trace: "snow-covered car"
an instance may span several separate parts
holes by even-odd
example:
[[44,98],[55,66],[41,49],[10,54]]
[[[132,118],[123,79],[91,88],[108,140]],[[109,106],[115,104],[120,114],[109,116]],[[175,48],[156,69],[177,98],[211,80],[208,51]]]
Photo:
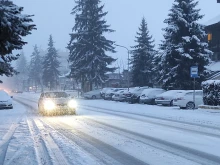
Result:
[[127,101],[130,103],[139,103],[141,94],[143,91],[144,90],[150,88],[148,87],[138,87],[140,88],[135,88],[131,93],[131,94],[127,96]]
[[126,98],[125,93],[127,90],[121,90],[117,91],[112,97],[112,100],[117,101],[125,101]]
[[100,88],[99,90],[95,90],[88,92],[84,93],[84,98],[89,99],[100,99],[101,97],[100,90],[101,92]]
[[112,88],[114,89],[110,89],[106,91],[104,99],[107,100],[112,100],[112,97],[117,91],[124,90],[123,88]]
[[155,103],[158,104],[173,106],[173,101],[179,93],[182,93],[186,91],[184,90],[171,90],[167,91],[163,93],[156,96]]
[[193,95],[194,91],[192,90],[188,90],[190,91],[186,91],[177,95],[177,96],[174,100],[173,104],[180,107],[181,109],[185,108],[187,109],[191,109],[198,108],[199,105],[203,104],[203,91],[201,90],[196,90],[195,93],[195,103],[193,100]]
[[42,93],[38,102],[38,105],[39,113],[43,115],[56,115],[67,114],[74,115],[77,107],[77,103],[76,100],[69,96],[66,92],[60,91],[57,91],[53,92],[48,92]]
[[105,93],[109,90],[114,88],[103,88],[100,92],[101,97],[104,99],[105,97]]
[[156,96],[165,92],[166,92],[165,90],[158,88],[148,88],[150,89],[146,89],[142,91],[140,98],[140,103],[149,104],[153,104],[153,105],[155,104],[155,100]]
[[4,90],[0,90],[0,109],[13,109],[12,98],[12,96],[9,96],[8,93],[7,94]]

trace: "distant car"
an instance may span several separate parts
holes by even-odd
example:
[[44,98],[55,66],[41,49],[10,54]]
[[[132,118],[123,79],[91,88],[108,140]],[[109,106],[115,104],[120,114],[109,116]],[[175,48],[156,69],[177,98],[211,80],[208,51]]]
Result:
[[84,93],[83,97],[84,95],[84,98],[91,99],[100,99],[101,97],[100,90],[101,92],[100,88],[99,90],[95,90],[88,92]]
[[114,88],[103,88],[100,92],[101,97],[104,99],[105,99],[105,93],[109,90]]
[[174,105],[179,106],[182,110],[183,108],[190,109],[198,108],[199,105],[203,104],[203,91],[201,90],[196,90],[195,93],[195,103],[193,100],[193,95],[194,91],[193,90],[189,90],[177,95],[177,96],[174,100]]
[[0,90],[0,109],[13,109],[12,98],[12,96],[9,96],[8,93],[7,94],[4,90]]
[[120,90],[115,93],[112,97],[112,100],[117,101],[121,101],[119,102],[125,101],[126,97],[125,96],[125,92],[128,90],[123,89],[125,90]]
[[23,93],[23,91],[19,90],[12,90],[13,93]]
[[179,93],[182,93],[186,91],[184,90],[171,90],[167,91],[163,93],[156,96],[155,103],[158,104],[173,106],[173,101]]
[[117,92],[121,90],[125,90],[122,88],[112,88],[114,89],[110,89],[106,91],[104,99],[107,100],[112,100],[112,96]]
[[152,105],[156,104],[155,101],[156,96],[165,92],[166,92],[165,90],[158,88],[151,88],[143,90],[143,92],[141,94],[140,99],[140,103],[148,104],[152,104]]
[[54,92],[48,92],[42,93],[38,102],[38,107],[40,114],[45,115],[53,115],[70,114],[75,114],[75,113],[77,106],[77,102],[65,92],[61,91],[56,91]]
[[143,90],[148,89],[150,88],[148,87],[138,87],[134,89],[130,94],[131,95],[127,95],[127,98],[126,98],[129,103],[139,103],[141,94]]

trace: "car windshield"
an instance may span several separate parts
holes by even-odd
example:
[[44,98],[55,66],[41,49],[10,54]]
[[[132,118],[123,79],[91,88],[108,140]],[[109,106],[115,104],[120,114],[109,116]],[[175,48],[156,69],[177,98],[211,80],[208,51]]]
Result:
[[50,93],[45,93],[44,97],[45,96],[47,98],[67,98],[68,96],[68,94],[64,92],[48,92]]

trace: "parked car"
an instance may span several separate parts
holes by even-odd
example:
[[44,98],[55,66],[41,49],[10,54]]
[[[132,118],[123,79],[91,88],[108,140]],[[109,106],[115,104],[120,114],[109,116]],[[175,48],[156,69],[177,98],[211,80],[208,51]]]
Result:
[[184,90],[171,90],[167,91],[163,93],[156,96],[155,103],[158,104],[173,106],[173,101],[179,93],[182,93],[186,91]]
[[139,103],[141,94],[144,89],[148,89],[150,87],[140,87],[136,88],[132,91],[130,95],[127,96],[127,99],[129,103]]
[[100,91],[101,91],[99,88],[98,90],[94,90],[89,92],[84,93],[84,98],[91,99],[100,99],[101,97]]
[[123,90],[123,88],[112,88],[114,89],[110,89],[106,91],[104,99],[107,100],[112,100],[112,96],[118,91]]
[[124,93],[128,90],[123,89],[125,90],[120,90],[115,93],[112,97],[112,100],[117,101],[124,101],[126,97],[125,97]]
[[42,93],[38,102],[38,107],[40,114],[45,115],[54,115],[67,114],[74,115],[77,107],[77,102],[65,92],[61,91],[50,91],[52,92],[48,92]]
[[144,89],[141,94],[140,99],[140,103],[148,104],[152,104],[152,105],[156,104],[155,102],[156,96],[165,92],[166,92],[165,90],[158,88],[150,88],[148,89]]
[[7,94],[4,90],[0,90],[0,109],[13,109],[12,98],[12,96],[9,96],[8,93]]
[[177,96],[174,100],[173,104],[180,107],[181,109],[185,108],[187,109],[191,109],[198,108],[199,105],[203,104],[203,91],[201,90],[196,90],[195,93],[195,103],[193,100],[193,95],[194,91],[193,90],[189,90],[177,95]]
[[105,99],[105,93],[109,90],[114,88],[103,88],[100,92],[101,97],[104,99]]

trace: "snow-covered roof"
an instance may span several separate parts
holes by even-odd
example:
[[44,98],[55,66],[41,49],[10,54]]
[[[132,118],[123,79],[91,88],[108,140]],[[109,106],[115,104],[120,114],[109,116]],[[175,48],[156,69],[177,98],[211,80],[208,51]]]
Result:
[[214,62],[209,65],[208,68],[210,70],[216,72],[216,71],[220,71],[220,61],[216,62]]
[[212,25],[217,23],[220,22],[220,15],[217,16],[210,20],[203,24],[206,26]]
[[218,85],[216,84],[220,84],[220,80],[209,80],[202,82],[202,85],[214,84]]

